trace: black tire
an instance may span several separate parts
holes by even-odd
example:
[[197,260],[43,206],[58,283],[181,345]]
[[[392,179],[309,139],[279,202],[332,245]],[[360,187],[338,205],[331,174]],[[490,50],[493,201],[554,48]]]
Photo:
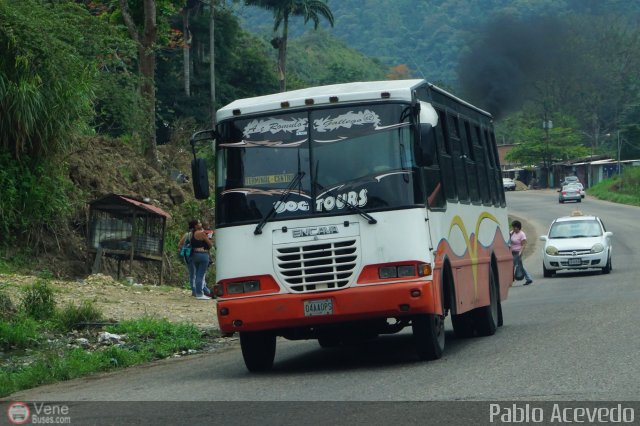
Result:
[[581,203],[582,199],[578,199],[577,202],[580,203]]
[[240,342],[243,356],[247,369],[251,372],[261,372],[270,370],[272,368],[275,356],[276,342],[276,338],[275,334],[268,332],[240,332]]
[[323,348],[333,348],[341,345],[341,340],[338,336],[332,335],[325,335],[318,337],[318,341],[319,345]]
[[561,200],[558,201],[560,202],[558,203],[563,204],[563,201]]
[[454,330],[455,336],[458,338],[469,338],[474,336],[475,329],[474,328],[473,321],[472,312],[468,312],[463,314],[457,315],[452,315],[451,319]]
[[543,263],[543,276],[546,278],[552,277],[554,273],[553,271],[547,269],[545,265]]
[[487,306],[481,307],[474,310],[474,326],[479,336],[490,336],[495,334],[499,321],[499,316],[500,304],[498,291],[493,270],[490,266],[489,273],[489,286],[490,304]]
[[608,274],[611,272],[612,268],[611,258],[609,255],[607,262],[607,263],[603,269],[602,267],[602,273],[604,274]]
[[413,317],[412,322],[413,337],[418,355],[421,360],[433,360],[441,358],[445,345],[445,325],[444,316],[435,314],[425,314]]

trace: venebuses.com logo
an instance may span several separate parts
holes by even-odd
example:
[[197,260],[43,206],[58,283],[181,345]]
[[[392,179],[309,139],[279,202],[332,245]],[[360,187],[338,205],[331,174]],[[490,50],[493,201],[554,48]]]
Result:
[[31,414],[29,408],[27,404],[22,402],[15,402],[8,406],[7,414],[9,421],[14,424],[24,424],[28,422]]
[[31,403],[31,409],[28,403],[22,402],[12,402],[7,409],[7,417],[12,424],[20,425],[28,423],[31,424],[71,424],[71,419],[69,407],[64,404],[41,402],[35,402]]

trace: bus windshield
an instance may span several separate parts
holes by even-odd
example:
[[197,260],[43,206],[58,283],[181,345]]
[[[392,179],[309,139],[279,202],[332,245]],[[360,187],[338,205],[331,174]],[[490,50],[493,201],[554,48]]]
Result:
[[[410,121],[409,105],[395,103],[318,109],[291,113],[238,119],[221,123],[218,131],[216,179],[216,217],[218,226],[244,223],[259,222],[275,207],[275,220],[306,217],[318,214],[351,214],[354,205],[365,211],[395,208],[413,204],[413,133]],[[284,193],[298,174],[303,176],[294,186]]]

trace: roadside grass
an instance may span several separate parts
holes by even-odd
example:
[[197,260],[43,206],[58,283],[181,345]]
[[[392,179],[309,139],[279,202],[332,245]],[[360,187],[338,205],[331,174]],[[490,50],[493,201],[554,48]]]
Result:
[[622,177],[617,176],[607,179],[588,189],[587,193],[599,199],[605,200],[621,204],[640,206],[640,168],[631,168],[624,170]]
[[[199,349],[204,346],[205,338],[200,330],[192,324],[182,323],[176,324],[164,319],[145,317],[100,327],[104,315],[89,301],[82,301],[79,305],[69,304],[61,309],[57,307],[46,279],[42,279],[26,289],[16,313],[9,318],[0,320],[0,398],[18,391],[50,383],[77,378],[91,373],[113,370],[168,357],[180,352]],[[103,331],[121,336],[117,342],[98,342],[98,334]],[[78,343],[80,336],[86,341],[82,348]],[[89,324],[100,328],[83,329]],[[0,295],[5,296],[0,287]]]

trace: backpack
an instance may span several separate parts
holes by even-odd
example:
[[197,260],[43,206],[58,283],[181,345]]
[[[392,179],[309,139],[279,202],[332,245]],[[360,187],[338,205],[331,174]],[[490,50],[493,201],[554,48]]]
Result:
[[193,250],[192,249],[192,244],[191,240],[192,238],[192,234],[190,231],[189,233],[185,235],[185,239],[184,240],[183,245],[179,252],[179,257],[183,259],[185,263],[189,263],[190,262]]
[[524,270],[521,258],[522,257],[518,256],[514,258],[514,279],[517,281],[521,280],[525,278]]

